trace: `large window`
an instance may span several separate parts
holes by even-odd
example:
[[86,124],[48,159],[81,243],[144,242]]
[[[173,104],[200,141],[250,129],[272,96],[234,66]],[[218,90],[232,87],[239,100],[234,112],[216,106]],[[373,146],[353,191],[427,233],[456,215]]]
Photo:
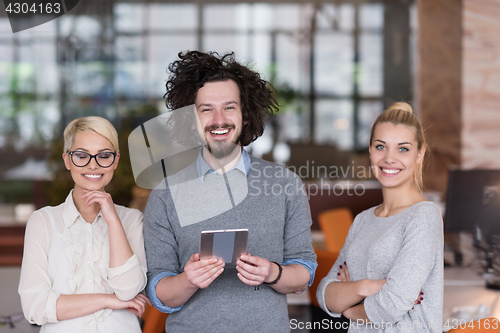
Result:
[[[158,112],[166,111],[162,99],[168,67],[180,51],[197,49],[222,53],[234,51],[238,60],[248,63],[277,88],[282,106],[279,114],[268,124],[264,137],[252,147],[257,156],[269,153],[278,144],[334,145],[338,150],[358,153],[366,150],[370,126],[390,100],[412,100],[410,63],[415,47],[407,40],[414,41],[410,17],[411,1],[396,5],[378,1],[306,1],[245,3],[206,1],[191,2],[83,0],[72,12],[46,24],[12,35],[7,17],[0,19],[0,155],[12,157],[0,162],[0,173],[18,164],[28,157],[45,158],[52,139],[60,137],[63,128],[74,118],[87,115],[104,115],[120,128],[121,120],[147,105]],[[394,95],[391,91],[400,87],[408,87]],[[397,31],[408,32],[395,37]]]

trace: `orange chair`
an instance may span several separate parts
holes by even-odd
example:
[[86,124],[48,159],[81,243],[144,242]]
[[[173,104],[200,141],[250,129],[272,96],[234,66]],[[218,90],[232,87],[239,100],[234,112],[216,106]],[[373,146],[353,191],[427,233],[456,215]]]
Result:
[[478,332],[484,332],[488,333],[500,331],[500,321],[493,317],[488,318],[484,318],[476,321],[472,321],[466,324],[463,321],[462,324],[458,323],[458,327],[450,329],[447,333],[452,333],[459,332],[457,333]]
[[141,333],[161,333],[165,332],[165,327],[166,319],[169,313],[163,313],[161,312],[153,306],[146,304],[146,308],[143,315],[144,325]]
[[318,286],[321,281],[328,273],[332,267],[338,257],[338,253],[329,251],[319,250],[315,250],[317,256],[317,260],[318,266],[315,273],[315,277],[311,287],[308,288],[310,298],[313,305],[319,307],[319,304],[316,298],[316,293]]
[[330,251],[339,253],[343,246],[350,227],[354,219],[351,211],[347,208],[337,208],[324,211],[319,214],[318,217],[320,228],[324,235],[327,250]]

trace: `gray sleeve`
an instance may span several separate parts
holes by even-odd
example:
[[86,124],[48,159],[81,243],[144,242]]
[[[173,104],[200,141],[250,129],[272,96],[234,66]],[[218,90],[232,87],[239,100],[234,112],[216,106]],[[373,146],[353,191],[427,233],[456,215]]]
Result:
[[171,273],[180,274],[180,265],[178,257],[178,246],[169,218],[169,214],[175,214],[174,210],[168,211],[167,196],[168,189],[155,189],[150,193],[144,214],[144,241],[148,270],[148,285],[154,277],[161,273],[167,272]]
[[338,267],[346,261],[346,255],[345,253],[347,248],[359,229],[359,225],[360,226],[365,215],[365,212],[361,212],[363,213],[358,214],[350,228],[343,247],[340,252],[335,263],[332,267],[330,271],[327,276],[322,279],[317,289],[316,297],[321,308],[328,314],[333,317],[341,317],[342,313],[336,313],[332,312],[327,308],[325,298],[325,292],[328,285],[333,282],[338,282],[337,275],[339,271]]
[[300,259],[316,263],[316,255],[312,246],[311,228],[312,222],[309,205],[303,184],[298,176],[291,172],[292,176],[285,187],[286,199],[286,211],[284,237],[283,241],[284,247],[283,256],[283,260]]
[[379,292],[365,299],[364,305],[367,316],[371,322],[388,322],[395,323],[401,321],[404,315],[412,309],[421,289],[437,261],[436,254],[443,242],[443,224],[441,215],[436,205],[423,205],[416,210],[410,218],[405,231],[402,246],[387,277],[387,282]]

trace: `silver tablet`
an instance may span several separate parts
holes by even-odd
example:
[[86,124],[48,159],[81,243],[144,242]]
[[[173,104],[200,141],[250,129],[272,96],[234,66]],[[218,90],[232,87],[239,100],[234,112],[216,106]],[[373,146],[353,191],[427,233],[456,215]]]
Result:
[[202,231],[200,235],[200,259],[205,259],[214,257],[223,259],[225,263],[225,267],[235,267],[235,264],[241,254],[247,254],[248,234],[248,229],[229,229],[225,230],[214,230]]

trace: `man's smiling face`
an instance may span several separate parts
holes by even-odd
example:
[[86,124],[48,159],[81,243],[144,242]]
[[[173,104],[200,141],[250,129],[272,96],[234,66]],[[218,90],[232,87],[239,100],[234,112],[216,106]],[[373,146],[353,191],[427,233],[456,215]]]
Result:
[[203,87],[198,90],[195,100],[195,105],[200,122],[204,137],[207,143],[208,149],[215,158],[220,159],[228,156],[238,147],[243,124],[239,89],[237,84],[232,80],[216,82],[206,82]]

